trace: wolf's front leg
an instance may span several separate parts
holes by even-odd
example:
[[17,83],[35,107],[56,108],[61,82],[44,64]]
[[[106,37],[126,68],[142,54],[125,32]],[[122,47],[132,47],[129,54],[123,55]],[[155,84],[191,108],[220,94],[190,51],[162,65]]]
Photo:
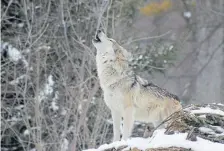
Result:
[[125,109],[123,119],[123,131],[122,140],[127,140],[131,135],[134,122],[134,109],[133,107],[129,107]]
[[115,111],[111,111],[112,115],[113,123],[113,131],[114,135],[113,142],[115,141],[119,141],[120,139],[120,129],[121,117],[120,113]]

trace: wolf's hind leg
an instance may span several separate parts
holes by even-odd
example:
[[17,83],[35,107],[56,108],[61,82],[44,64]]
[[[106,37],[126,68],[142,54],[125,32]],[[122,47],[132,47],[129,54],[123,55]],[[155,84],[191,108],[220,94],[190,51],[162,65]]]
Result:
[[122,140],[127,140],[131,135],[134,122],[134,108],[130,107],[129,107],[125,109],[123,119],[123,131]]
[[120,113],[119,113],[115,111],[110,112],[112,113],[113,125],[113,135],[114,133],[113,143],[115,141],[119,141],[120,139],[120,129],[121,117]]

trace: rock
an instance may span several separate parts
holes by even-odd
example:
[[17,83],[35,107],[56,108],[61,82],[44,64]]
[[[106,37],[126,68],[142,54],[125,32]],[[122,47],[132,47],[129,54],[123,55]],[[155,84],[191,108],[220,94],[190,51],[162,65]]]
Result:
[[147,151],[191,151],[191,149],[188,149],[180,147],[169,147],[167,148],[160,148],[150,149],[145,150]]
[[[165,129],[156,129],[152,130],[148,128],[145,133],[150,133],[150,137],[146,139],[144,138],[133,138],[127,141],[127,145],[122,145],[118,147],[116,142],[114,142],[116,147],[110,147],[114,145],[109,144],[110,148],[104,150],[109,151],[140,151],[144,148],[145,151],[202,151],[203,146],[203,150],[210,151],[214,149],[216,151],[223,151],[224,145],[224,105],[220,104],[207,104],[203,105],[191,105],[185,108],[181,111],[177,112],[173,114],[164,121],[166,125]],[[99,151],[97,149],[93,151]]]

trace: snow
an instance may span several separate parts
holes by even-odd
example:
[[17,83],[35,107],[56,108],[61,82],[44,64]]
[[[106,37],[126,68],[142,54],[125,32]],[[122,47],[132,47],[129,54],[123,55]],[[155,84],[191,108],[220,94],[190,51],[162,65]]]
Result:
[[215,134],[215,133],[212,129],[204,127],[200,127],[199,130],[204,133],[211,134]]
[[68,140],[64,138],[61,146],[61,151],[67,151],[68,149],[69,141]]
[[219,126],[212,126],[212,128],[213,128],[217,131],[221,133],[224,133],[224,129]]
[[15,106],[14,109],[21,110],[24,108],[24,105],[17,105],[19,106]]
[[36,8],[34,9],[38,9],[42,7],[39,5],[34,7]]
[[199,108],[201,109],[196,109],[191,111],[192,114],[203,114],[207,113],[216,114],[224,116],[224,112],[218,109],[211,109],[208,105],[207,107]]
[[31,49],[28,48],[22,51],[26,52],[24,53],[28,53],[31,52]]
[[50,75],[48,77],[48,84],[46,88],[47,93],[52,93],[53,90],[52,89],[53,83],[54,85],[53,77],[54,76]]
[[187,134],[188,133],[181,133],[173,135],[166,135],[164,134],[165,130],[157,130],[155,136],[152,136],[152,138],[149,143],[150,144],[150,148],[163,147],[169,147],[174,146],[179,147],[190,148],[195,151],[209,151],[214,150],[219,151],[223,150],[224,146],[224,144],[215,143],[201,138],[197,137],[197,141],[193,142],[193,141],[186,140]]
[[140,54],[139,59],[142,59],[143,57],[143,55],[141,55]]
[[[216,105],[224,106],[224,104],[219,103]],[[216,104],[216,103],[215,102],[215,104]]]
[[29,135],[30,133],[30,131],[26,129],[23,134],[25,135]]
[[[54,110],[52,111],[56,111],[60,108],[59,107],[56,102],[57,101],[59,97],[57,96],[59,95],[58,92],[59,91],[55,92],[55,97],[54,97],[52,102],[51,103],[50,109],[51,108]],[[51,82],[52,82],[52,81],[51,80]],[[53,83],[54,83],[54,82],[53,81]],[[53,87],[53,84],[52,85]]]
[[19,23],[18,26],[20,28],[24,27],[24,23]]
[[5,48],[6,50],[6,46],[9,44],[6,42],[1,41],[1,47],[0,52],[2,52]]
[[198,117],[202,118],[206,118],[206,115],[201,115]]
[[66,115],[67,111],[63,108],[61,112],[61,115]]
[[91,149],[87,151],[99,151],[104,150],[108,148],[113,148],[117,149],[119,146],[128,145],[128,142],[124,141],[116,141],[118,142],[114,142],[110,144],[105,144],[101,146],[97,149],[95,150],[96,149],[91,150]]
[[59,108],[54,100],[51,104],[51,108],[55,111],[57,111]]
[[169,50],[172,50],[174,46],[172,44],[169,48]]
[[78,107],[79,112],[81,112],[82,108],[82,104],[79,104]]
[[5,42],[1,41],[1,48],[0,52],[4,51],[3,50],[7,51],[7,53],[9,57],[9,59],[15,63],[15,64],[18,63],[19,60],[22,60],[23,64],[24,62],[25,67],[28,67],[28,63],[25,58],[18,49],[14,47],[10,44],[7,42]]
[[189,18],[191,17],[191,12],[187,11],[189,12],[184,12],[184,17]]
[[20,60],[18,59],[22,59],[22,56],[18,49],[14,48],[10,45],[9,44],[8,54],[12,61],[17,62]]
[[52,48],[49,46],[47,46],[43,45],[45,46],[41,46],[37,48],[37,51],[43,50],[47,50],[46,51]]
[[[110,144],[105,144],[96,149],[89,149],[85,151],[102,151],[107,149],[111,150],[113,148],[125,147],[124,151],[125,150],[129,150],[131,148],[137,148],[141,150],[144,150],[152,148],[165,147],[163,148],[172,147],[180,147],[188,149],[195,151],[223,151],[224,149],[224,144],[210,141],[199,137],[198,136],[196,141],[191,141],[186,139],[188,134],[189,133],[181,133],[177,132],[174,134],[170,135],[166,135],[165,133],[166,129],[157,129],[150,138],[140,138],[142,137],[131,138],[126,141],[122,140],[123,141],[114,142]],[[213,109],[208,105],[205,107],[201,107],[197,109],[188,108],[185,110],[189,110],[192,114],[205,113],[224,115],[224,112],[218,109]],[[222,127],[218,126],[212,126],[212,125],[209,127],[199,127],[199,131],[203,133],[210,134],[217,136],[221,136],[221,138],[224,134],[224,130]],[[112,121],[108,121],[106,122],[110,122]]]
[[21,80],[27,77],[28,79],[29,77],[30,76],[23,74],[25,75],[22,75],[18,77],[14,80],[10,81],[9,84],[14,85],[19,83],[20,81]]
[[48,95],[52,94],[53,90],[54,81],[53,80],[53,76],[51,75],[49,75],[47,81],[47,82],[44,87],[43,91],[40,92],[39,97],[39,101],[41,101],[47,97]]
[[106,149],[113,148],[118,148],[119,146],[126,145],[130,148],[134,148],[135,147],[141,150],[145,150],[150,148],[167,147],[171,147],[173,146],[187,148],[196,151],[213,151],[211,150],[219,151],[223,151],[224,145],[224,144],[215,143],[201,138],[197,137],[197,141],[192,141],[186,140],[187,134],[188,133],[178,133],[174,135],[168,135],[164,134],[165,130],[166,129],[158,129],[160,130],[156,130],[151,138],[147,138],[147,139],[138,137],[136,138],[132,138],[126,141],[112,142],[114,143],[109,144],[105,144],[101,146],[97,149],[89,149],[85,151],[102,151]]

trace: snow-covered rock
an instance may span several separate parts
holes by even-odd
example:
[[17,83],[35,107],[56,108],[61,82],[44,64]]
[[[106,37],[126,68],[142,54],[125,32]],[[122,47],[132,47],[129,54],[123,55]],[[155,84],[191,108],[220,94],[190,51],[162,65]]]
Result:
[[224,151],[224,108],[223,104],[207,104],[205,105],[191,105],[187,107],[182,111],[174,114],[168,118],[167,123],[168,124],[165,129],[155,129],[151,137],[147,138],[137,137],[129,139],[125,141],[114,142],[110,144],[105,144],[96,149],[89,149],[85,151],[109,151],[122,150],[124,151],[129,150],[138,151],[142,150],[153,151]]

